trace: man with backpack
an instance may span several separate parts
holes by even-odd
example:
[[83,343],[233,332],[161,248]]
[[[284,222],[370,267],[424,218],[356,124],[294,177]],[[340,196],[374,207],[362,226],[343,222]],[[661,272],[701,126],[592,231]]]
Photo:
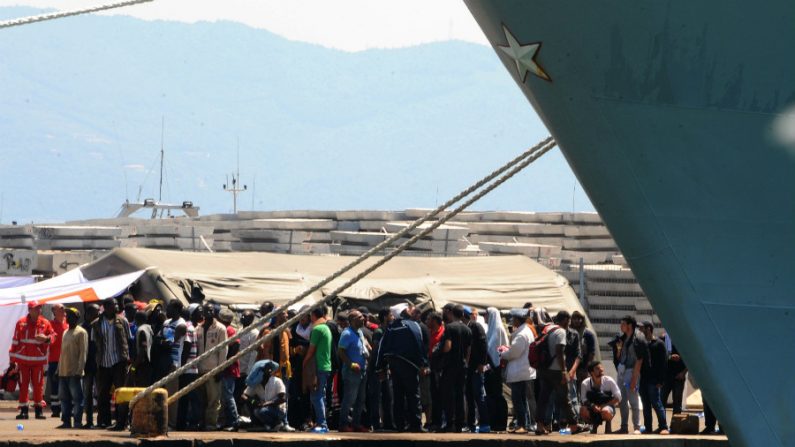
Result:
[[565,349],[566,345],[566,331],[562,326],[567,326],[571,316],[567,311],[563,310],[557,314],[552,323],[543,327],[539,338],[531,348],[529,355],[531,366],[537,362],[541,379],[541,389],[538,402],[536,434],[541,435],[547,434],[551,431],[548,408],[551,397],[555,399],[555,404],[560,412],[560,427],[568,426],[572,434],[580,431],[572,404],[568,397],[568,383],[570,378],[566,365]]

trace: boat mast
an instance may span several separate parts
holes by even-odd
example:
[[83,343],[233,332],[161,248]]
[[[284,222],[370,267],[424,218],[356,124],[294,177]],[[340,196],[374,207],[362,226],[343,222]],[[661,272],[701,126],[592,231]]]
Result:
[[247,185],[242,185],[242,189],[240,186],[239,158],[239,136],[237,142],[237,165],[236,172],[232,172],[232,181],[230,185],[229,180],[227,176],[227,182],[223,186],[224,191],[232,193],[233,198],[233,213],[237,215],[237,195],[242,192],[247,190]]
[[[160,170],[159,187],[158,204],[163,202],[162,201],[163,173],[164,169],[164,114],[161,118],[161,140],[160,163]],[[152,219],[157,218],[157,208],[153,208]],[[163,210],[160,210],[160,218],[164,217],[163,216]]]
[[164,115],[161,121],[161,140],[160,163],[160,172],[159,187],[159,191],[158,202],[162,201],[163,174],[164,162]]

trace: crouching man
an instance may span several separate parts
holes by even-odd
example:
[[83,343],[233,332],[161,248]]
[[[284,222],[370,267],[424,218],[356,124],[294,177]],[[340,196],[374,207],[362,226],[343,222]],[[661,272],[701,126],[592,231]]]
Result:
[[587,368],[590,377],[583,380],[581,386],[581,394],[583,401],[580,410],[580,415],[583,421],[591,425],[591,433],[596,433],[599,426],[603,421],[607,422],[611,421],[615,414],[615,407],[621,400],[621,394],[618,386],[614,379],[604,375],[604,368],[599,361],[592,361]]
[[287,405],[286,388],[282,380],[273,374],[280,366],[272,360],[262,360],[255,363],[247,378],[247,386],[243,393],[242,399],[249,407],[249,412],[252,416],[252,426],[247,429],[255,432],[258,428],[269,432],[282,431],[287,431],[286,420]]

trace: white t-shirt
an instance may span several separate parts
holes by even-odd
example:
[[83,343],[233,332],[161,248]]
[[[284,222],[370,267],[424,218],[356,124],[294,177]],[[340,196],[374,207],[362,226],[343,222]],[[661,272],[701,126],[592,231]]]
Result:
[[[249,386],[245,389],[244,394],[251,396],[256,396],[260,401],[265,402],[275,401],[279,394],[286,393],[286,388],[282,380],[275,376],[271,376],[264,388],[261,383],[253,387]],[[286,402],[279,405],[279,409],[283,412],[287,412]]]
[[[613,378],[605,375],[601,377],[601,387],[598,389],[604,393],[610,392],[613,398],[620,401],[622,397],[619,387]],[[588,392],[594,390],[592,378],[590,377],[584,379],[581,385],[581,395],[584,401],[585,400]]]
[[[256,361],[257,354],[257,350],[255,349],[240,358],[240,370],[242,374],[249,374],[253,365]],[[252,331],[247,333],[240,337],[240,350],[243,350],[248,347],[256,341],[259,335],[259,329],[253,329]]]

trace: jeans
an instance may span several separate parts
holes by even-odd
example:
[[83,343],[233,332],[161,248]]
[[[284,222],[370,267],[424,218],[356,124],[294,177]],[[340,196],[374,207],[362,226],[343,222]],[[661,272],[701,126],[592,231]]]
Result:
[[393,390],[394,416],[394,421],[396,428],[400,431],[407,428],[411,431],[419,431],[421,428],[421,412],[419,382],[419,372],[416,367],[405,361],[397,359],[390,359],[389,365],[392,381]]
[[633,370],[631,369],[624,370],[622,366],[619,366],[617,381],[622,397],[619,407],[622,420],[621,423],[621,429],[628,429],[629,409],[631,405],[632,411],[632,420],[635,431],[640,429],[640,420],[639,397],[638,388],[629,390],[629,385],[631,381]]
[[237,423],[239,417],[234,396],[236,379],[235,377],[227,376],[223,376],[221,382],[221,397],[225,420],[225,426],[232,426]]
[[[489,420],[489,424],[492,430],[497,431],[505,431],[507,427],[507,403],[503,394],[503,381],[500,367],[496,367],[491,369],[485,373],[485,379],[486,399],[488,410]],[[531,421],[533,417],[531,414]]]
[[440,381],[441,383],[441,378],[440,374],[433,372],[430,377],[431,379],[431,426],[436,429],[442,427],[443,423],[443,409],[441,388]]
[[82,379],[82,386],[84,397],[83,407],[86,419],[86,425],[93,426],[94,419],[93,415],[94,409],[94,395],[95,373],[86,373]]
[[57,373],[58,367],[58,361],[54,362],[49,362],[47,370],[47,379],[50,386],[50,406],[53,414],[56,414],[61,411],[60,394],[59,387],[60,381]]
[[[124,384],[127,371],[126,361],[122,361],[108,368],[99,366],[96,373],[97,391],[97,424],[101,426],[110,426],[112,419],[110,402],[113,388],[121,388]],[[116,421],[120,424],[125,424],[127,421]]]
[[217,428],[218,416],[220,409],[221,384],[214,376],[204,383],[204,388],[205,398],[204,403],[205,407],[204,416],[204,426],[208,429],[213,429]]
[[59,391],[62,408],[61,418],[64,424],[71,425],[78,427],[82,425],[83,405],[83,397],[82,381],[80,376],[72,376],[70,377],[60,377]]
[[656,413],[659,430],[668,430],[666,418],[665,410],[661,400],[661,391],[655,383],[647,383],[641,380],[640,389],[640,396],[643,406],[643,412],[644,424],[647,431],[651,431],[653,422],[652,417],[652,409]]
[[582,382],[578,382],[575,380],[570,380],[568,383],[568,398],[573,408],[576,415],[579,415],[580,407],[580,400],[578,394],[578,390],[579,386],[578,385]]
[[325,405],[326,387],[328,379],[330,376],[331,372],[327,371],[317,371],[316,375],[317,381],[317,386],[310,394],[310,401],[311,401],[315,416],[315,423],[317,427],[328,428],[326,418],[326,409]]
[[516,428],[523,428],[529,431],[531,424],[528,402],[527,398],[528,394],[527,388],[530,386],[530,381],[520,381],[518,382],[509,383],[514,414],[514,418],[516,421]]
[[546,425],[550,424],[551,406],[553,401],[559,412],[559,422],[561,425],[568,424],[573,424],[577,422],[577,418],[570,400],[569,399],[569,393],[568,382],[564,383],[562,379],[563,376],[560,370],[543,369],[538,372],[541,377],[541,391],[538,402],[537,415],[537,421]]
[[490,421],[486,399],[486,395],[484,373],[479,373],[474,370],[469,370],[467,374],[468,381],[467,396],[467,407],[468,409],[467,422],[470,428],[475,427],[475,408],[477,408],[478,418],[478,425],[483,426],[490,426]]
[[[243,404],[242,399],[242,394],[246,387],[246,381],[248,374],[241,372],[240,377],[235,380],[235,390],[234,395],[239,414],[249,416],[247,406]],[[287,388],[287,382],[283,381],[283,382]]]
[[[189,427],[195,427],[199,425],[201,421],[201,401],[200,388],[198,388],[179,399],[178,403],[177,418],[176,426],[177,430],[183,430]],[[188,373],[183,373],[178,380],[180,390],[187,386],[197,379],[198,374]]]
[[361,415],[364,405],[366,389],[366,375],[364,369],[357,372],[352,371],[349,366],[345,365],[342,369],[342,377],[344,384],[344,392],[340,410],[339,429],[350,425],[357,426],[361,425]]
[[308,393],[304,393],[302,389],[302,379],[300,369],[296,369],[292,380],[285,384],[288,391],[288,416],[289,424],[297,428],[301,427],[309,420],[309,416],[311,411]]
[[683,408],[682,404],[685,384],[685,380],[678,380],[675,378],[667,378],[663,386],[661,394],[661,399],[664,405],[666,405],[670,394],[672,394],[672,409],[673,414],[677,414],[682,413]]
[[441,379],[442,397],[445,407],[445,413],[447,422],[446,427],[447,430],[459,431],[465,426],[466,422],[465,405],[464,406],[466,388],[465,373],[462,368],[453,366],[443,370]]
[[277,406],[269,406],[255,409],[253,412],[253,419],[266,426],[273,427],[281,423],[285,420],[286,416]]
[[715,415],[711,408],[708,404],[706,400],[705,401],[702,396],[702,402],[704,410],[705,420],[705,429],[709,432],[714,432],[717,424],[717,420]]

